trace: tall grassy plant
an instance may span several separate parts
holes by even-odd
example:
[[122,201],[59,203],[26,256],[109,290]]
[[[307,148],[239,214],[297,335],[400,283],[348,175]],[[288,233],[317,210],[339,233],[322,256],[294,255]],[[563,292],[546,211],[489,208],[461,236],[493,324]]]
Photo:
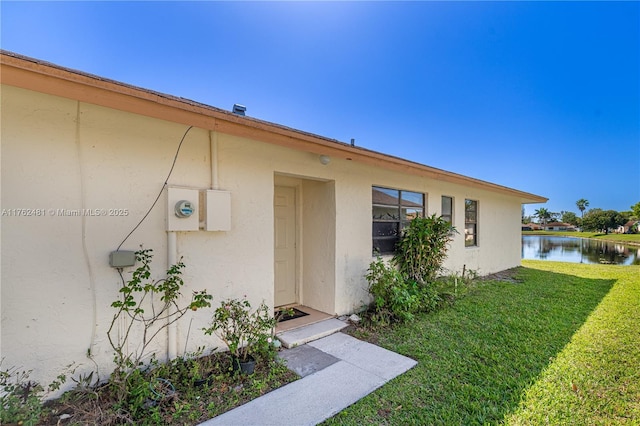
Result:
[[423,284],[433,282],[441,270],[444,261],[447,255],[447,248],[457,230],[448,221],[435,215],[422,218],[414,218],[404,230],[396,247],[396,253],[393,258],[393,264],[397,265],[400,272],[407,280]]

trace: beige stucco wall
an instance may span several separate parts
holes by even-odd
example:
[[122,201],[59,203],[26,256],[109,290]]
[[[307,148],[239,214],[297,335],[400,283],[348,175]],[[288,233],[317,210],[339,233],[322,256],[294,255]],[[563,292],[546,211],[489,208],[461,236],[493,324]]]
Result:
[[[39,216],[2,216],[2,320],[1,351],[7,365],[17,365],[34,370],[33,377],[47,384],[71,362],[82,364],[77,372],[90,371],[94,365],[85,356],[90,349],[104,379],[111,370],[112,351],[105,336],[114,311],[109,305],[119,296],[120,276],[108,264],[108,256],[143,217],[161,189],[186,126],[15,88],[2,86],[2,209],[41,209],[45,213]],[[276,183],[296,186],[299,200],[299,302],[333,314],[351,313],[369,301],[363,276],[371,260],[371,185],[377,185],[427,193],[427,214],[439,213],[441,194],[455,197],[455,224],[461,232],[452,243],[445,267],[458,272],[464,266],[484,274],[520,265],[520,203],[513,197],[386,170],[335,158],[326,166],[319,163],[317,155],[193,127],[187,135],[168,184],[203,189],[212,187],[211,142],[214,138],[218,160],[214,166],[220,189],[231,191],[231,230],[227,232],[178,232],[176,253],[186,263],[184,296],[202,288],[214,295],[214,305],[226,298],[247,296],[254,306],[263,301],[273,306],[273,188]],[[154,272],[160,277],[167,266],[166,192],[141,226],[124,242],[122,249],[154,248]],[[221,347],[221,342],[203,335],[200,329],[207,325],[210,312],[198,311],[184,319],[177,328],[177,353],[195,350],[198,346]],[[479,200],[479,248],[464,248],[464,198]],[[127,216],[62,216],[56,209],[127,209]],[[160,335],[156,348],[161,356],[166,352],[166,335]]]
[[335,300],[336,274],[335,267],[336,245],[336,236],[335,185],[333,181],[326,182],[305,180],[302,186],[302,260],[301,265],[302,269],[301,294],[300,301],[313,308],[321,311],[335,313]]

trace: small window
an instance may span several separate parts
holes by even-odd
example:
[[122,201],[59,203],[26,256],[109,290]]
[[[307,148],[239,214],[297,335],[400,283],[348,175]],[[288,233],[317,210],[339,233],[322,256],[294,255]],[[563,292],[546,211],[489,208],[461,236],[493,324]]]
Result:
[[446,196],[442,196],[441,215],[442,218],[452,224],[453,224],[453,198],[451,197]]
[[465,247],[478,246],[478,202],[474,200],[465,199]]
[[374,253],[387,254],[394,253],[396,244],[403,228],[409,224],[411,220],[417,217],[424,217],[424,203],[425,199],[424,194],[401,190],[379,187],[372,187],[372,214],[373,222],[372,226],[373,244]]

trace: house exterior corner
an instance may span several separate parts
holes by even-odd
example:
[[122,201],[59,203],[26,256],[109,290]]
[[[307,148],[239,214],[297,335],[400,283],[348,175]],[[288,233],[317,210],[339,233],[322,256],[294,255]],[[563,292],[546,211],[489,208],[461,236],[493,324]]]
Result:
[[[220,110],[170,98],[155,97],[148,91],[107,82],[48,64],[34,64],[26,59],[3,53],[2,111],[2,352],[6,363],[32,369],[35,380],[48,384],[73,361],[89,372],[97,363],[103,376],[113,369],[113,352],[106,336],[115,312],[110,303],[118,299],[122,280],[118,270],[109,265],[109,254],[116,250],[153,249],[153,276],[160,279],[174,258],[185,262],[183,300],[194,291],[206,289],[213,297],[214,307],[225,299],[246,297],[254,307],[264,301],[269,307],[299,303],[335,316],[355,312],[370,301],[364,274],[374,257],[372,225],[373,191],[377,187],[423,195],[423,214],[443,214],[444,201],[451,200],[451,221],[458,231],[451,243],[445,266],[449,271],[474,270],[486,274],[520,265],[521,202],[543,202],[541,197],[416,164],[249,118],[238,117]],[[173,339],[162,333],[152,349],[167,356],[189,353],[200,347],[221,348],[223,343],[201,332],[211,319],[211,310],[199,310],[176,326]],[[188,189],[198,220],[191,230],[172,230],[175,208],[169,201],[168,188]],[[229,193],[228,228],[207,231],[206,208],[218,208],[206,200],[206,190]],[[466,211],[469,200],[476,208],[473,224]],[[122,269],[124,280],[130,278],[133,267]],[[464,233],[473,228],[473,245]],[[331,158],[327,165],[319,160],[320,154]]]

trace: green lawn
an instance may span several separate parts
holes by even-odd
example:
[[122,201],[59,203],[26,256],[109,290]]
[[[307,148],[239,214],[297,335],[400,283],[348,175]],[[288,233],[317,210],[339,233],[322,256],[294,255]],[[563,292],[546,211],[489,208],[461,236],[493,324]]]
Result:
[[523,260],[524,267],[517,272],[518,282],[500,281],[485,281],[453,306],[419,318],[414,322],[374,334],[381,346],[416,359],[417,366],[329,420],[326,424],[442,424],[446,425],[501,424],[515,425],[562,424],[589,425],[640,424],[640,266],[589,265]]

